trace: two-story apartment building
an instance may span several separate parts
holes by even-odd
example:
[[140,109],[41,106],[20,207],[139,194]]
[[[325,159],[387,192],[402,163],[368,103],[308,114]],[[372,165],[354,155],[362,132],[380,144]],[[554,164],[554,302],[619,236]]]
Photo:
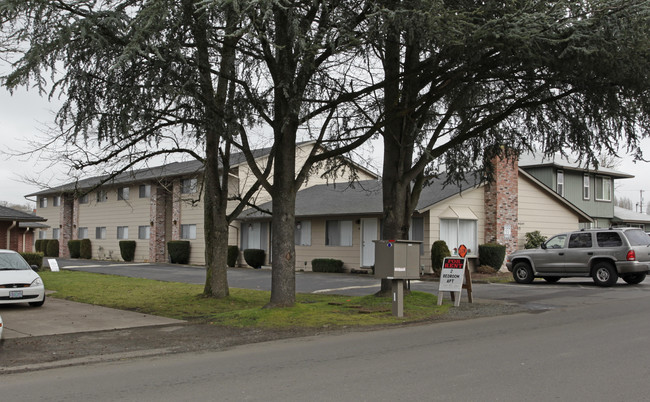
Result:
[[[205,262],[204,227],[204,213],[202,195],[203,163],[193,160],[123,173],[107,181],[105,177],[94,177],[65,184],[28,195],[36,198],[37,213],[48,221],[50,227],[37,230],[36,239],[60,239],[60,256],[69,256],[67,240],[87,238],[91,240],[93,258],[120,260],[119,244],[121,240],[136,240],[135,260],[152,262],[167,261],[166,243],[171,240],[190,240],[190,263],[199,265]],[[229,184],[232,196],[246,192],[256,182],[243,155],[235,152],[231,157]],[[315,185],[338,179],[346,182],[349,169],[343,168],[333,174],[327,168],[316,166],[304,187]],[[302,165],[316,143],[311,141],[299,144],[296,155],[298,167]],[[236,221],[231,227],[229,244],[240,245],[242,230]],[[268,160],[270,147],[254,151],[257,163],[263,168]],[[354,164],[355,173],[363,179],[377,179],[375,174]],[[269,194],[261,189],[254,198],[253,202],[262,203],[271,199]],[[230,211],[236,201],[230,201]]]

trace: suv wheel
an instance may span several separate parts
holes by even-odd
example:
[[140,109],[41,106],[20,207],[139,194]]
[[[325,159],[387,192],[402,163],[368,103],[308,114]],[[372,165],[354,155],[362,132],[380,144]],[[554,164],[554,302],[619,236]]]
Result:
[[534,279],[533,270],[527,262],[519,262],[514,265],[513,272],[513,277],[516,282],[522,284],[527,284],[531,283]]
[[606,287],[613,286],[617,282],[618,278],[617,272],[610,262],[599,262],[594,265],[593,271],[593,279],[596,285]]
[[647,275],[646,273],[638,273],[636,274],[632,274],[624,276],[623,275],[623,280],[627,283],[633,285],[639,284],[640,283],[644,281]]

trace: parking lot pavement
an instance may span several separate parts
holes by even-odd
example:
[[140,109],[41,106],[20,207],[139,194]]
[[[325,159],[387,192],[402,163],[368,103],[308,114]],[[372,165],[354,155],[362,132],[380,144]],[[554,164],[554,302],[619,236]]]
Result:
[[37,308],[31,307],[26,304],[10,305],[0,305],[0,314],[4,322],[3,339],[82,332],[107,330],[159,325],[177,324],[183,321],[134,312],[114,309],[52,298],[48,298],[43,306]]

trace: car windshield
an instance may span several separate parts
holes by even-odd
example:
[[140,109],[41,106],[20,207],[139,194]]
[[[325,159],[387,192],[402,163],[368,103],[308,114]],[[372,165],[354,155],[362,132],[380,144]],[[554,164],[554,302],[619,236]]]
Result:
[[644,231],[640,230],[631,230],[625,231],[625,235],[630,243],[631,246],[646,246],[650,245],[650,237]]
[[19,254],[13,253],[0,253],[0,270],[30,270],[31,268],[26,262]]

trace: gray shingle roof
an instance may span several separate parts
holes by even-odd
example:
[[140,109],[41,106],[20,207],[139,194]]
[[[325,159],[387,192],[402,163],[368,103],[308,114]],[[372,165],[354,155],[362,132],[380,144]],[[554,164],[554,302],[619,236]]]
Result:
[[618,221],[630,223],[639,223],[650,224],[650,215],[633,211],[623,208],[614,205],[614,221]]
[[606,168],[601,166],[597,169],[593,168],[593,166],[586,166],[583,162],[582,164],[572,159],[563,158],[559,153],[549,158],[544,158],[542,155],[522,154],[519,159],[518,166],[522,168],[526,168],[552,166],[561,169],[566,169],[594,173],[598,173],[611,176],[617,178],[633,178],[633,175],[618,171],[614,169]]
[[0,221],[10,221],[33,222],[43,222],[47,220],[47,219],[36,215],[11,208],[2,206],[0,206]]
[[[334,215],[376,215],[382,213],[382,185],[380,181],[374,180],[369,180],[350,183],[343,183],[316,185],[297,192],[295,213],[297,217],[323,216]],[[468,174],[468,179],[460,185],[443,185],[445,178],[444,176],[430,185],[424,188],[420,197],[416,210],[421,211],[441,201],[458,194],[462,191],[466,191],[479,185],[479,181]],[[250,219],[269,218],[269,215],[254,209],[248,209],[241,214],[239,219]],[[271,201],[259,206],[261,209],[271,211]]]

